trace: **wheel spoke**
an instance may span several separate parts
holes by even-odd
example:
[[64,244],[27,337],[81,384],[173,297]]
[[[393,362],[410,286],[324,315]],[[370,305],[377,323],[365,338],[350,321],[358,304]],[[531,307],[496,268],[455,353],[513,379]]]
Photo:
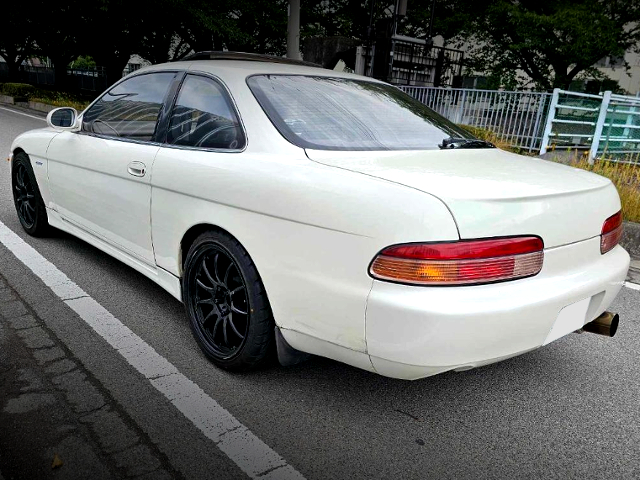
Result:
[[196,280],[197,285],[209,292],[213,292],[215,291],[215,287],[210,287],[204,284],[201,280],[197,279]]
[[227,328],[228,320],[227,322],[228,317],[225,317],[223,324],[223,333],[224,341],[227,346],[229,346],[229,344],[227,334]]
[[232,296],[239,291],[243,290],[245,288],[244,285],[241,285],[230,291],[230,296]]
[[216,321],[212,330],[211,337],[213,339],[215,339],[216,332],[223,318],[222,316],[218,316],[217,320]]
[[232,304],[231,307],[231,311],[235,313],[243,315],[247,315],[248,312],[244,311],[242,311],[237,308]]
[[16,179],[17,183],[20,187],[24,187],[24,175],[25,171],[24,167],[20,167],[22,168],[19,168],[17,173],[16,175]]
[[200,304],[213,305],[214,303],[213,297],[208,299],[198,299],[196,302],[196,304]]
[[240,339],[244,339],[244,335],[240,334],[240,333],[235,326],[233,322],[232,314],[231,313],[228,317],[228,322],[230,326],[233,331]]
[[[202,265],[202,267],[208,280],[211,282],[214,287],[220,284],[220,282],[215,280],[211,275],[208,270],[206,266],[206,262],[207,261],[203,260]],[[214,273],[215,271],[215,263],[214,265]]]
[[216,310],[214,307],[205,317],[201,322],[201,325],[205,328],[206,328],[206,324],[213,316],[216,312]]
[[213,269],[215,278],[218,284],[220,284],[222,283],[219,278],[218,271],[218,264],[219,252],[217,252],[214,258],[214,264]]
[[31,205],[31,203],[25,200],[24,203],[26,206],[26,207],[30,209],[34,212],[35,212],[35,208]]
[[[25,213],[25,219],[26,221],[27,219],[28,223],[33,223],[33,217],[26,207],[26,204],[22,204],[25,205],[24,211]],[[26,218],[27,217],[29,218]]]
[[225,272],[223,284],[227,285],[228,279],[229,274],[231,269],[234,265],[233,263],[230,263]]

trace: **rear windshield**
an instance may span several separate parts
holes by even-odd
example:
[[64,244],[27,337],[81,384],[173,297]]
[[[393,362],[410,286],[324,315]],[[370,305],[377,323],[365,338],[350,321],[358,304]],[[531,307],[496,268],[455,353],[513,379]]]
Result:
[[366,81],[338,78],[291,75],[256,75],[248,78],[247,83],[267,115],[284,137],[292,143],[304,148],[327,150],[408,150],[437,149],[442,140],[449,137],[462,138],[474,138],[470,134],[395,87]]

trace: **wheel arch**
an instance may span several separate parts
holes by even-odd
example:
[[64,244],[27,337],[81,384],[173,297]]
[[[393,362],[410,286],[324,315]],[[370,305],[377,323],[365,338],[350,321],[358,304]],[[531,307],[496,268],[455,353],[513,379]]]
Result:
[[199,223],[192,226],[186,231],[182,237],[178,251],[179,259],[178,266],[179,264],[179,274],[181,279],[184,273],[184,264],[187,254],[197,237],[203,233],[210,231],[215,231],[223,233],[230,236],[238,242],[248,252],[246,248],[237,237],[227,230],[219,226],[209,223]]
[[12,169],[15,161],[15,157],[20,154],[24,154],[27,158],[32,168],[33,168],[33,165],[31,165],[31,158],[28,154],[24,149],[20,147],[17,147],[12,150],[11,154],[11,167]]
[[23,148],[19,147],[15,147],[12,152],[13,157],[14,156],[20,153],[24,153],[26,155],[30,158],[26,151]]

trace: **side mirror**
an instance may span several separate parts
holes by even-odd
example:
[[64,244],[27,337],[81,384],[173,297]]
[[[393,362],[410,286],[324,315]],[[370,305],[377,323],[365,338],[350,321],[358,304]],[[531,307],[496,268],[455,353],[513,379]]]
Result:
[[66,107],[52,109],[48,114],[46,120],[48,125],[58,131],[72,131],[77,129],[77,124],[76,126],[78,116],[77,112],[74,108]]

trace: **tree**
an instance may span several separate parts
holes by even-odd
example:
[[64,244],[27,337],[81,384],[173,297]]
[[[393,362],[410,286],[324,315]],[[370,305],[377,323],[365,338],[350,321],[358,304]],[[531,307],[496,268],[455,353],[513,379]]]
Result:
[[[529,0],[478,0],[472,4],[459,6],[468,13],[473,13],[461,27],[457,37],[459,42],[467,47],[469,65],[473,70],[501,79],[503,84],[531,85],[547,91],[555,87],[568,88],[571,81],[580,75],[589,75],[598,71],[592,66],[604,56],[620,56],[630,49],[637,49],[640,41],[640,3],[636,0],[559,0],[551,1]],[[524,72],[527,78],[516,78],[517,70]]]
[[83,2],[79,0],[65,0],[52,9],[49,3],[44,0],[36,0],[30,7],[29,17],[31,21],[31,30],[36,46],[36,52],[39,57],[48,57],[53,64],[55,72],[55,82],[58,87],[65,87],[67,77],[66,72],[68,65],[82,53],[81,46],[84,40],[82,26],[86,25],[88,19],[83,16]]
[[276,55],[284,55],[286,51],[287,24],[288,18],[287,14],[288,0],[241,0],[236,2],[238,6],[232,14],[235,34],[227,39],[227,47],[233,51],[242,51]]
[[134,1],[120,0],[95,0],[89,3],[85,2],[83,10],[90,20],[86,26],[85,41],[83,45],[83,54],[90,55],[95,61],[97,66],[104,68],[108,83],[113,83],[122,77],[122,73],[130,58],[137,51],[145,33],[144,28],[149,24],[143,21],[153,9],[159,7],[148,0],[138,0]]
[[18,81],[19,66],[30,56],[34,53],[35,49],[27,2],[10,2],[3,6],[3,16],[7,19],[0,30],[0,55],[7,64],[8,70],[9,81]]

